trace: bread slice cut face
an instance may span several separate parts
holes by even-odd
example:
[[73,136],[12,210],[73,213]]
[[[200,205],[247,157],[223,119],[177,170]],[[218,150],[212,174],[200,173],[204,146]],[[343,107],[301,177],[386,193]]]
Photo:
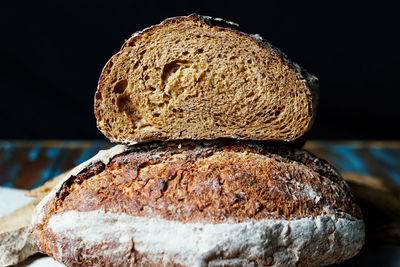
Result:
[[131,144],[139,141],[150,140],[202,139],[228,138],[266,140],[293,140],[304,134],[311,125],[315,112],[317,79],[290,61],[284,54],[257,35],[249,35],[235,30],[236,24],[193,14],[185,17],[170,18],[159,24],[136,33],[125,42],[121,50],[109,60],[102,72],[95,98],[95,112],[98,128],[113,142]]

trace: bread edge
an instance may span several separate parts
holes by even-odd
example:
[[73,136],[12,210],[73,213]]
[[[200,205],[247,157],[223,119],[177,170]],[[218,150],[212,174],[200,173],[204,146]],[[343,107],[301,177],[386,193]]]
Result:
[[[99,78],[98,85],[95,93],[94,102],[94,112],[96,120],[96,125],[100,132],[113,143],[132,145],[138,143],[144,143],[154,141],[181,140],[174,138],[162,138],[154,136],[149,138],[145,138],[137,139],[133,141],[109,135],[106,130],[102,129],[98,126],[97,113],[98,115],[98,106],[96,105],[97,99],[103,86],[104,77],[108,74],[108,70],[112,67],[113,59],[118,57],[128,43],[134,40],[139,36],[161,27],[177,21],[182,21],[190,19],[200,22],[210,27],[217,27],[226,31],[246,37],[252,40],[259,46],[264,49],[273,51],[282,62],[283,64],[288,66],[293,71],[296,76],[304,82],[309,90],[311,97],[312,116],[307,127],[302,134],[295,138],[280,140],[281,141],[289,142],[294,141],[300,138],[311,129],[315,120],[317,107],[319,99],[319,83],[318,78],[312,75],[296,63],[290,60],[287,55],[258,34],[250,34],[239,31],[239,24],[219,18],[215,18],[208,16],[200,15],[193,13],[186,16],[169,17],[160,23],[135,32],[131,37],[126,40],[119,51],[109,59],[103,69]],[[239,140],[249,140],[251,139],[234,136],[225,136],[224,138],[231,138]],[[266,141],[263,139],[251,138],[253,140]],[[202,139],[211,140],[215,138],[202,138]]]

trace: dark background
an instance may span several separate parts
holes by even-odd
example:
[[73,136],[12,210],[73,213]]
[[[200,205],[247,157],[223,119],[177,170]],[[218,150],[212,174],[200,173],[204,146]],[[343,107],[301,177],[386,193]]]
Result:
[[400,128],[399,77],[399,36],[398,9],[383,2],[348,1],[343,4],[330,5],[325,3],[315,5],[305,2],[295,4],[285,1],[256,4],[249,1],[213,1],[209,3],[202,1],[171,2],[137,1],[116,2],[100,1],[75,3],[68,1],[61,3],[37,3],[33,1],[10,1],[1,4],[0,11],[1,36],[0,43],[0,69],[0,139],[103,139],[102,134],[97,130],[93,113],[93,97],[102,68],[109,58],[118,51],[124,40],[136,31],[157,23],[168,17],[196,13],[225,18],[239,23],[244,32],[259,33],[310,72],[319,78],[321,95],[317,118],[309,136],[314,139],[399,139]]

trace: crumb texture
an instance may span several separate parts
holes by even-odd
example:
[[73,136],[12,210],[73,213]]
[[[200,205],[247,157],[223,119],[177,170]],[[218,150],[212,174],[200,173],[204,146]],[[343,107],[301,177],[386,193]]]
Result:
[[[363,225],[360,211],[342,178],[329,164],[302,150],[278,146],[267,146],[260,142],[241,142],[229,140],[221,141],[195,141],[155,143],[126,147],[103,162],[92,162],[80,172],[66,178],[45,202],[41,204],[43,216],[36,216],[33,231],[37,245],[44,252],[69,265],[80,264],[87,260],[91,263],[105,263],[114,255],[120,255],[121,265],[150,264],[170,264],[174,266],[221,266],[233,264],[251,264],[255,266],[284,265],[316,265],[339,262],[357,253],[363,242]],[[74,225],[80,225],[80,229],[73,230]],[[157,246],[155,239],[160,240]]]
[[0,233],[0,266],[8,266],[17,264],[21,262],[33,254],[37,253],[37,251],[31,244],[29,237],[29,230],[27,226],[16,229],[12,231],[4,232]]
[[0,219],[0,266],[8,266],[17,264],[37,252],[31,244],[29,236],[29,227],[35,206],[34,202],[30,202],[16,210],[12,213],[1,218]]
[[241,139],[256,139],[293,140],[302,135],[310,126],[311,120],[315,113],[311,91],[316,78],[304,73],[297,65],[291,64],[284,55],[264,41],[231,29],[211,26],[195,15],[167,20],[160,24],[137,33],[127,40],[120,52],[110,59],[102,73],[95,99],[95,110],[98,128],[112,141],[128,144],[135,141],[147,140],[186,139],[209,139],[225,137],[233,137]]

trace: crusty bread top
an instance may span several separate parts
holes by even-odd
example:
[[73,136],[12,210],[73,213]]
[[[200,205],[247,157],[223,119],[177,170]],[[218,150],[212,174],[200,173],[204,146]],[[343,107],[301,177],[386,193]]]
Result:
[[69,210],[83,211],[100,210],[113,213],[126,213],[132,215],[161,218],[185,222],[200,222],[217,223],[233,221],[240,222],[249,220],[274,219],[290,220],[321,215],[350,216],[361,219],[361,214],[346,184],[336,170],[324,161],[315,157],[304,151],[286,147],[266,146],[261,143],[225,141],[206,142],[168,142],[122,148],[118,147],[118,153],[108,154],[106,161],[97,160],[83,166],[80,171],[66,178],[42,205],[41,224],[45,223],[51,214],[65,212]]
[[159,24],[138,32],[125,42],[119,53],[112,57],[103,70],[95,97],[95,111],[98,127],[111,141],[126,144],[147,140],[200,139],[230,138],[262,140],[293,140],[304,134],[311,126],[314,117],[318,92],[318,80],[296,64],[290,61],[287,56],[257,35],[250,35],[237,31],[236,24],[213,18],[193,14],[185,17],[170,18]]
[[314,266],[339,262],[356,254],[363,244],[364,230],[360,212],[346,184],[337,172],[328,164],[304,151],[292,148],[268,145],[264,143],[227,140],[207,141],[157,142],[127,147],[120,145],[99,154],[71,171],[38,206],[33,219],[33,238],[38,249],[48,254],[67,265],[91,266],[113,263],[120,266],[142,265],[149,266],[169,265],[174,266],[207,266],[207,262],[220,266],[233,265],[232,259],[241,259],[239,266],[254,263],[262,265],[283,265]]

